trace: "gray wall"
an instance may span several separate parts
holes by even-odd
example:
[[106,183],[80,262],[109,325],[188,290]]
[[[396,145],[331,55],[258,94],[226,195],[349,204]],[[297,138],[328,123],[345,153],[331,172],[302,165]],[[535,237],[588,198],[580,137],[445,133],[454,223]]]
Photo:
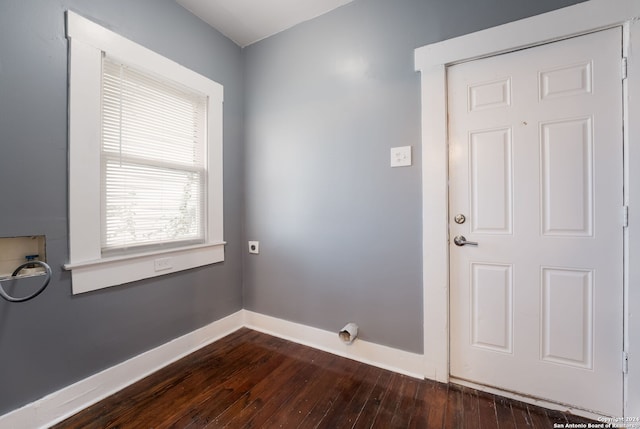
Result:
[[[350,319],[360,324],[363,339],[418,353],[422,352],[420,137],[419,75],[413,71],[413,49],[419,46],[574,3],[574,0],[361,0],[247,48],[243,51],[170,0],[0,0],[0,236],[46,234],[48,260],[54,271],[52,284],[39,298],[25,304],[0,303],[0,415],[236,311],[244,306],[251,310],[335,332]],[[71,9],[225,85],[225,217],[226,261],[222,264],[72,297],[69,274],[60,269],[67,260],[67,49],[62,12]],[[414,165],[409,168],[389,169],[389,147],[413,145]],[[246,255],[246,239],[261,240],[261,255]]]
[[[242,236],[243,140],[242,116],[243,90],[241,49],[171,0],[0,0],[0,202],[0,237],[39,234],[46,234],[48,260],[53,270],[53,280],[47,290],[35,300],[20,304],[9,304],[0,299],[0,415],[81,379],[207,324],[242,308],[242,262],[240,240]],[[67,217],[67,42],[65,36],[64,11],[69,8],[222,84],[225,88],[224,121],[224,160],[226,261],[221,264],[77,296],[71,296],[70,276],[60,268],[68,260]]]
[[[419,75],[413,71],[413,50],[420,46],[579,2],[574,0],[358,0],[340,9],[246,48],[245,52],[246,230],[248,239],[261,241],[261,254],[245,256],[244,280],[244,304],[246,309],[336,332],[349,320],[360,324],[362,339],[421,354],[423,345],[421,234],[420,96]],[[412,145],[415,165],[408,168],[389,168],[390,147]]]

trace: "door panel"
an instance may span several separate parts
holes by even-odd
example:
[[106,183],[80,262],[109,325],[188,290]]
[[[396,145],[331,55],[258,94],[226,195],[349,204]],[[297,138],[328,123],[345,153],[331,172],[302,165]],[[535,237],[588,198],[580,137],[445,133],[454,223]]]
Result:
[[544,123],[540,125],[541,143],[543,233],[548,236],[559,235],[592,236],[593,212],[593,176],[592,117],[584,117]]
[[473,263],[471,269],[472,277],[471,281],[472,305],[471,309],[472,313],[471,317],[472,345],[506,353],[512,353],[513,345],[512,327],[513,323],[513,288],[512,267],[508,265]]
[[[621,29],[617,28],[525,50],[452,66],[448,70],[450,169],[450,370],[453,377],[545,399],[609,415],[622,415],[623,235],[621,216],[623,201]],[[453,236],[463,236],[479,245],[455,245]],[[454,221],[456,214],[465,214],[466,220],[460,224]]]
[[542,267],[542,360],[593,370],[593,270],[578,270],[558,269]]
[[500,128],[502,129],[489,130],[470,133],[470,164],[472,231],[478,233],[512,234],[512,183],[513,179],[511,161],[511,133],[509,128]]

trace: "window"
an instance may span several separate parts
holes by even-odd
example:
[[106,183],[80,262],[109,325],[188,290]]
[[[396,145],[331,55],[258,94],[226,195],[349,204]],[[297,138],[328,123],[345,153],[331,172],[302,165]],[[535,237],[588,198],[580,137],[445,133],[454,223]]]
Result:
[[80,293],[213,263],[224,260],[222,203],[222,86],[71,12],[67,12],[67,34],[70,43],[69,90],[69,193],[70,261],[64,266],[72,272],[73,293]]
[[206,97],[173,84],[157,80],[144,73],[106,57],[103,61],[102,86],[101,192],[102,216],[102,254],[140,248],[193,242],[202,244],[204,231],[203,225],[205,176],[204,152]]

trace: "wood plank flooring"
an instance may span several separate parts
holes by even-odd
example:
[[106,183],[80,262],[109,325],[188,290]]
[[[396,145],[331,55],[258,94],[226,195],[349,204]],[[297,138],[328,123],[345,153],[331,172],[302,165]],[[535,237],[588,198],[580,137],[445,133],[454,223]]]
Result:
[[552,428],[555,423],[586,423],[590,420],[537,407],[457,386],[419,380],[336,356],[247,329],[241,329],[134,384],[56,425],[55,429],[82,428],[190,428],[331,428],[417,428],[422,429],[459,428],[485,429]]

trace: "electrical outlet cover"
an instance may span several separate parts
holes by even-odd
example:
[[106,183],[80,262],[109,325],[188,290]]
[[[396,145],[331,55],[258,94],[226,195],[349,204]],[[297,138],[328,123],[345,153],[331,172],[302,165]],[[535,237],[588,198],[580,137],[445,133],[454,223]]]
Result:
[[405,146],[403,147],[399,147],[391,148],[391,167],[395,167],[412,166],[412,155],[411,146]]

